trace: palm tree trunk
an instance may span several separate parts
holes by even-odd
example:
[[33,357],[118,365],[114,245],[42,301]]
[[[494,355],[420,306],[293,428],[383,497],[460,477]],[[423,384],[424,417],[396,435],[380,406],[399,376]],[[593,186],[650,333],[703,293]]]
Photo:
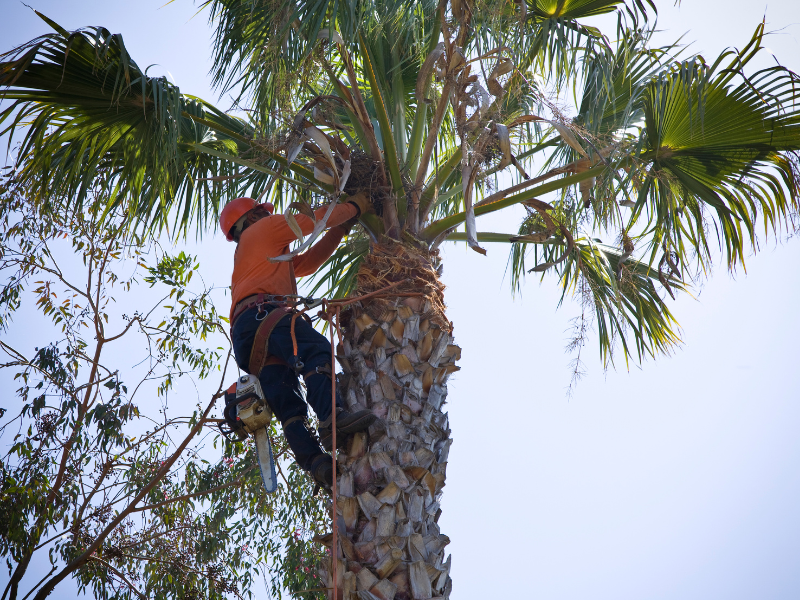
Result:
[[[449,541],[436,524],[441,512],[439,507],[451,440],[447,414],[443,412],[447,378],[455,369],[461,350],[452,343],[452,327],[444,315],[443,290],[432,263],[439,258],[424,251],[401,244],[374,247],[358,273],[358,294],[368,293],[400,280],[390,299],[377,298],[354,304],[343,316],[344,340],[337,350],[344,374],[340,377],[344,399],[354,409],[370,408],[380,419],[365,433],[355,434],[338,456],[338,598],[342,600],[418,600],[450,596],[450,556],[445,561],[445,548]],[[323,580],[331,588],[330,563],[323,566]]]

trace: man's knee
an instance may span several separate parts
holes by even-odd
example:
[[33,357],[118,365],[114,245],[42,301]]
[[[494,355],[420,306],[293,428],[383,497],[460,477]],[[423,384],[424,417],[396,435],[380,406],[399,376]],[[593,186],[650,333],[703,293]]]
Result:
[[293,371],[284,366],[267,366],[262,369],[259,377],[266,400],[276,418],[282,422],[294,417],[307,417],[307,406],[303,399],[297,378]]

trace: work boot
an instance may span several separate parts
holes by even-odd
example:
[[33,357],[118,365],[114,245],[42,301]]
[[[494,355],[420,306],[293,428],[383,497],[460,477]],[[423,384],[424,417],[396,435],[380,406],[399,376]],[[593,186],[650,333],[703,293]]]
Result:
[[332,456],[328,454],[320,454],[312,460],[310,471],[311,474],[317,484],[327,489],[331,487],[333,482]]
[[[337,448],[343,448],[346,442],[348,436],[354,433],[366,430],[376,419],[375,414],[371,411],[366,409],[351,413],[340,407],[339,407],[336,414]],[[318,433],[322,447],[328,451],[332,451],[332,415],[318,425]]]

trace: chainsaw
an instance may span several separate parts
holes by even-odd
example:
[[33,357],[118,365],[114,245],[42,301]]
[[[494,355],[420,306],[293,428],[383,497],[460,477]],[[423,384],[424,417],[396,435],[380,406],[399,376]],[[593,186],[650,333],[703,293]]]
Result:
[[236,427],[232,430],[239,435],[252,435],[254,439],[258,464],[266,492],[271,494],[277,490],[277,479],[272,446],[268,431],[272,413],[267,403],[258,378],[252,375],[244,374],[239,377],[236,383],[230,386],[225,395],[226,411],[236,421]]

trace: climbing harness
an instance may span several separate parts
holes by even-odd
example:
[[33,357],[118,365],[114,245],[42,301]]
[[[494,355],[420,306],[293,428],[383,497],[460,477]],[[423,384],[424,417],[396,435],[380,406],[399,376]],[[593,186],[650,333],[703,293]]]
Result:
[[231,327],[240,314],[254,307],[258,307],[257,320],[263,320],[266,316],[264,308],[267,305],[288,306],[295,307],[301,305],[305,305],[307,310],[313,309],[322,304],[323,299],[316,299],[295,294],[281,295],[273,295],[260,293],[246,297],[237,303],[233,311],[231,321]]

